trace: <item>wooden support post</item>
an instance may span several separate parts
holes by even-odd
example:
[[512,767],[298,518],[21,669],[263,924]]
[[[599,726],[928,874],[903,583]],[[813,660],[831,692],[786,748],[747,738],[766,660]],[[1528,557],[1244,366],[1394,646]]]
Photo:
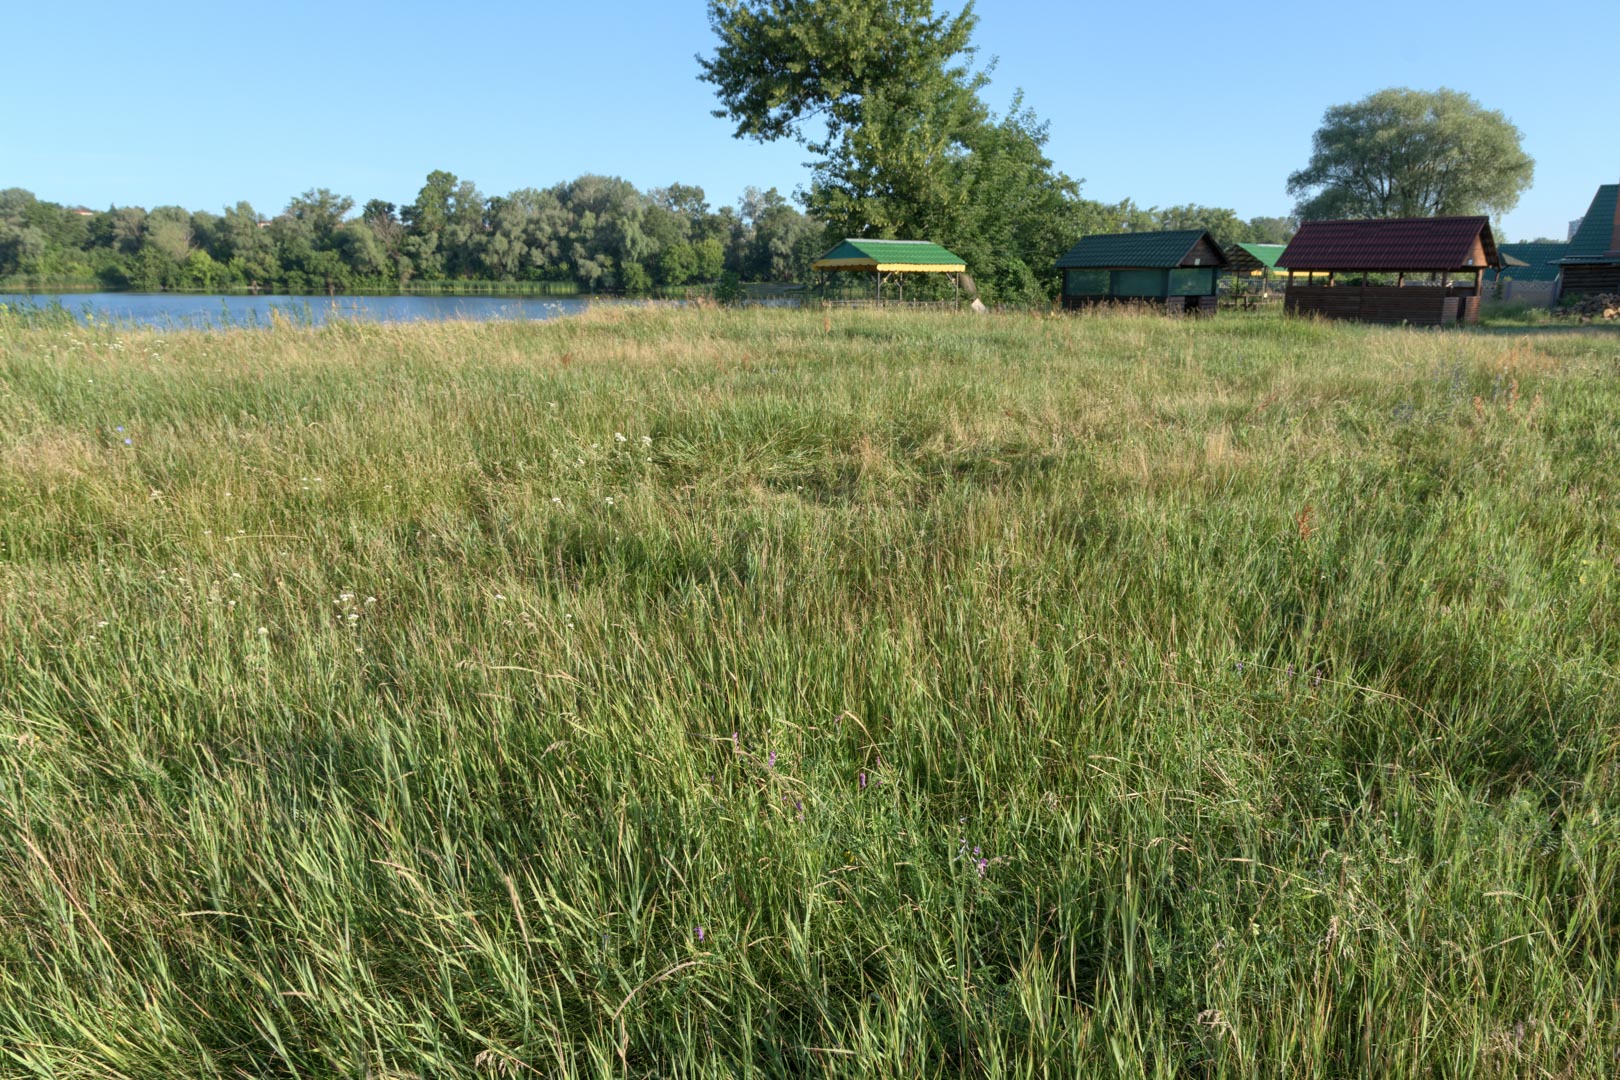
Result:
[[1404,287],[1404,271],[1402,271],[1397,273],[1397,287]]

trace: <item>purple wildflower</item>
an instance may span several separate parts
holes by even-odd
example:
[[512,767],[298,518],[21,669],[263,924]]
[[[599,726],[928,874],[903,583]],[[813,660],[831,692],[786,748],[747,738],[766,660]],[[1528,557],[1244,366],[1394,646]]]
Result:
[[859,786],[863,791],[867,785],[867,777],[865,772],[861,771],[859,774]]
[[123,425],[119,425],[115,427],[115,432],[119,433],[123,433],[125,429]]
[[738,731],[734,730],[732,737],[733,744],[735,749],[739,748],[739,735]]
[[124,445],[128,446],[132,445],[132,439],[126,437],[123,441]]
[[1241,674],[1244,670],[1244,664],[1241,660],[1236,663],[1236,671]]
[[768,759],[769,767],[774,769],[777,757],[775,750],[769,752]]
[[976,859],[981,856],[981,849],[979,845],[975,845],[973,849],[973,854]]
[[977,868],[978,874],[981,878],[985,876],[988,864],[988,860],[982,857],[977,860]]
[[1295,673],[1295,668],[1293,664],[1290,664],[1287,669],[1287,677],[1291,679]]
[[703,926],[699,925],[695,929],[696,940],[700,943],[704,942],[705,937],[705,930]]

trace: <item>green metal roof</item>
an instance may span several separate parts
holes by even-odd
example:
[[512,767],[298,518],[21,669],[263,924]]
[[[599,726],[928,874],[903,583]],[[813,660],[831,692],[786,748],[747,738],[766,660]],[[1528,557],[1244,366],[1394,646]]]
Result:
[[1204,230],[1181,230],[1164,232],[1087,235],[1056,262],[1057,269],[1154,269],[1178,267],[1201,238],[1209,236]]
[[886,240],[874,240],[851,238],[845,240],[819,259],[817,263],[868,260],[878,264],[896,264],[958,266],[964,265],[963,259],[939,245],[928,241]]
[[1525,263],[1523,267],[1506,265],[1499,271],[1487,270],[1487,280],[1492,280],[1499,275],[1518,281],[1555,281],[1560,273],[1559,260],[1568,254],[1570,245],[1566,243],[1510,243],[1499,245],[1499,251],[1505,257],[1510,256]]
[[1277,258],[1286,250],[1286,244],[1271,244],[1243,243],[1239,242],[1236,246],[1246,252],[1251,256],[1262,263],[1269,269],[1277,269]]
[[1620,183],[1600,186],[1577,232],[1568,245],[1564,262],[1587,261],[1613,262],[1612,253],[1620,243],[1620,237],[1616,237],[1616,204],[1620,197]]

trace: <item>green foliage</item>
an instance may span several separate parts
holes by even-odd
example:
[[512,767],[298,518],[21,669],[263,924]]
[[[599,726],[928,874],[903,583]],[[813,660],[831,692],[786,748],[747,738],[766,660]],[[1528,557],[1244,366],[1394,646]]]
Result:
[[222,288],[326,293],[411,287],[418,282],[574,282],[590,287],[645,291],[653,285],[712,284],[728,266],[750,281],[801,280],[820,249],[821,229],[773,190],[747,189],[738,209],[710,210],[702,189],[678,184],[646,194],[620,178],[588,175],[544,190],[526,188],[486,199],[472,182],[438,170],[429,176],[416,200],[404,209],[374,198],[353,216],[354,200],[321,187],[290,199],[284,212],[266,221],[245,201],[216,214],[174,207],[117,209],[85,216],[14,188],[0,193],[0,281],[97,283],[116,288],[201,290]]
[[740,302],[746,295],[739,276],[736,271],[727,270],[721,276],[713,291],[713,298],[722,305],[734,305]]
[[0,314],[0,1074],[37,1077],[1612,1077],[1620,1031],[1620,517],[1612,332],[1422,333],[1243,316],[1193,323],[1129,315],[1064,317],[613,309],[546,324],[364,325],[197,334],[77,326],[61,308]]
[[[992,301],[1041,304],[1058,292],[1055,258],[1084,234],[1128,227],[1175,228],[1195,220],[1224,240],[1250,240],[1256,230],[1227,210],[1190,206],[1138,212],[1131,203],[1111,207],[1081,198],[1080,183],[1057,171],[1045,152],[1048,130],[1018,94],[1004,116],[993,116],[979,98],[989,73],[972,71],[972,33],[978,21],[970,2],[959,13],[937,12],[929,0],[710,0],[709,18],[718,40],[714,56],[700,59],[702,78],[712,84],[737,136],[769,141],[792,136],[818,156],[804,201],[811,218],[822,223],[821,245],[849,236],[931,239],[962,255],[980,292]],[[758,259],[734,264],[746,273],[763,265]],[[798,243],[782,242],[773,265]],[[790,257],[804,266],[815,255]]]
[[623,264],[620,273],[620,285],[627,292],[634,294],[642,294],[650,290],[652,286],[652,277],[640,263],[630,262]]
[[1355,103],[1330,107],[1314,137],[1311,162],[1288,178],[1288,191],[1300,200],[1295,212],[1302,219],[1315,219],[1487,214],[1498,216],[1512,209],[1534,178],[1534,161],[1522,150],[1520,131],[1498,110],[1487,110],[1470,95],[1446,89],[1430,92],[1393,88],[1377,92]]

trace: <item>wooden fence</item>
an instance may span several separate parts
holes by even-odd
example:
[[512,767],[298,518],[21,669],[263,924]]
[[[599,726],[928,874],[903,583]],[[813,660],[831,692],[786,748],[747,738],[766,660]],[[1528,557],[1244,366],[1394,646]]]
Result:
[[1377,323],[1439,326],[1477,322],[1479,317],[1479,297],[1471,290],[1418,285],[1408,286],[1295,286],[1287,288],[1284,308],[1289,314]]

